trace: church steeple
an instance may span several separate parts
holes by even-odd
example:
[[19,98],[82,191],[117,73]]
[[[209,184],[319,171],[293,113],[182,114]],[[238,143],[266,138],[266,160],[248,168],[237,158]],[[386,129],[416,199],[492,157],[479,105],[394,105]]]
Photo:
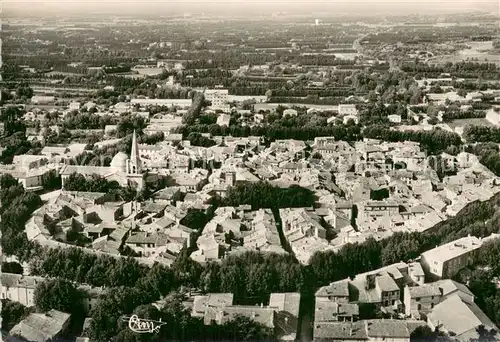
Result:
[[141,165],[141,161],[138,152],[138,147],[136,135],[136,131],[134,129],[132,140],[131,153],[130,160],[129,173],[132,174],[140,174],[142,171]]

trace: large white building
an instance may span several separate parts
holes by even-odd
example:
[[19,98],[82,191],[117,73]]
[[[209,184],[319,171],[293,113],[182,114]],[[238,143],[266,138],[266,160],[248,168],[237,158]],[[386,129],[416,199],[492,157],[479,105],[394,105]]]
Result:
[[69,105],[69,110],[72,111],[76,111],[80,110],[81,104],[78,102],[71,102]]
[[450,278],[456,274],[462,269],[472,263],[474,254],[478,251],[485,241],[497,237],[493,235],[488,238],[482,238],[482,239],[472,236],[465,237],[451,242],[422,253],[420,262],[421,262],[423,268],[427,273],[439,278]]
[[211,103],[210,109],[215,110],[221,110],[225,112],[229,112],[230,107],[228,103],[229,99],[228,89],[208,89],[204,91],[205,100],[212,102]]
[[339,104],[338,107],[338,112],[340,116],[344,116],[351,115],[356,116],[358,115],[358,111],[355,104]]

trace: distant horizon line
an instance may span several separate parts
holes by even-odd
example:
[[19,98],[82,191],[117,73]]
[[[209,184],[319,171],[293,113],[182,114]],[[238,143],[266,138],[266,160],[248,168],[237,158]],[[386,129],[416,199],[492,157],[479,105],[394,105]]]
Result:
[[181,16],[185,15],[223,18],[227,17],[251,19],[276,16],[283,18],[295,16],[344,17],[358,17],[363,18],[384,17],[388,18],[412,16],[425,17],[448,16],[469,14],[490,15],[500,18],[500,3],[495,0],[424,0],[418,1],[384,0],[380,1],[372,0],[338,0],[334,2],[326,0],[311,0],[306,2],[302,0],[217,0],[213,1],[203,0],[148,0],[141,2],[134,0],[28,0],[3,0],[1,4],[3,8],[3,19],[10,16],[31,18],[49,16],[61,18],[66,16],[101,15],[119,17],[145,17],[152,18],[156,17]]
[[37,10],[37,13],[32,13],[33,9],[19,8],[11,8],[4,6],[3,11],[0,11],[1,15],[4,19],[6,14],[37,16],[41,17],[49,14],[56,17],[72,16],[76,15],[80,16],[92,14],[93,15],[102,15],[118,17],[131,17],[135,16],[140,17],[155,17],[160,18],[174,16],[193,16],[200,15],[204,17],[228,17],[241,18],[248,17],[249,19],[259,17],[274,17],[278,15],[283,18],[287,16],[300,16],[305,17],[309,16],[330,17],[357,17],[361,18],[372,17],[384,17],[388,18],[417,16],[420,18],[432,18],[446,16],[454,16],[467,14],[472,15],[490,15],[494,17],[500,17],[500,11],[496,12],[492,10],[482,9],[464,10],[453,12],[431,14],[422,12],[412,11],[411,10],[406,13],[381,12],[359,13],[352,11],[325,10],[319,13],[316,11],[306,12],[300,11],[274,11],[264,14],[260,13],[214,13],[210,9],[194,11],[186,11],[178,10],[167,13],[150,13],[146,12],[138,13],[129,13],[132,9],[119,12],[110,9],[106,9],[91,11],[87,10],[83,11],[75,9],[64,12],[60,11],[54,14],[53,9]]

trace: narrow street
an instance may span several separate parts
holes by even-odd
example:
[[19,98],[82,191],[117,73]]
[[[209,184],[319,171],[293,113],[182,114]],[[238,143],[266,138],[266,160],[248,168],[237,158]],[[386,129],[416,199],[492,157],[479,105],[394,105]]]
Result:
[[298,336],[297,340],[304,342],[308,342],[313,340],[313,327],[314,305],[314,298],[315,300],[314,294],[302,294],[301,303],[301,312],[299,313],[299,317]]
[[[301,341],[308,342],[313,340],[313,324],[314,306],[314,302],[315,298],[314,293],[307,291],[306,293],[302,292],[301,295],[300,311],[299,314],[297,328],[297,335],[296,340]],[[282,221],[277,208],[273,208],[273,213],[276,223],[277,228],[283,248],[291,254],[294,255],[293,251],[284,234],[282,225]]]
[[294,255],[294,253],[284,234],[282,225],[282,221],[279,213],[279,209],[277,208],[273,208],[272,210],[274,218],[276,223],[276,227],[279,235],[281,244],[284,250],[291,254],[292,255]]

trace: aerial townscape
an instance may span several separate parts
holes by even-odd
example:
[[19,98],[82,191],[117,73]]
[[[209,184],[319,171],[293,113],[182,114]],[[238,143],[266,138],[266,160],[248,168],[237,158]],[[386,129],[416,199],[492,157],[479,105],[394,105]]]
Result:
[[234,341],[381,342],[453,341],[458,342],[500,341],[500,3],[485,2],[471,8],[441,8],[435,0],[410,10],[395,3],[370,13],[375,3],[341,5],[332,12],[312,7],[255,3],[247,7],[194,4],[145,3],[131,12],[132,3],[82,9],[41,3],[5,3],[2,10],[0,106],[1,340],[44,342]]

